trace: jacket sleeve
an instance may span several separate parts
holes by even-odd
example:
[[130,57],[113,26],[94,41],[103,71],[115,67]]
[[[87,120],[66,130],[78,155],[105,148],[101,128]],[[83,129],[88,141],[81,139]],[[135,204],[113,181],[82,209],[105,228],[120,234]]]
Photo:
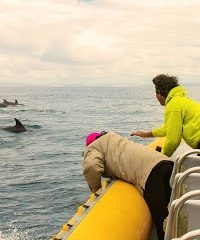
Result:
[[166,128],[164,124],[162,125],[158,128],[157,128],[152,131],[152,135],[155,137],[162,137],[166,136]]
[[96,192],[101,186],[101,177],[104,171],[104,167],[103,158],[101,154],[99,152],[98,154],[94,153],[89,153],[85,159],[83,165],[83,173],[86,180],[92,192]]
[[167,156],[170,157],[179,145],[181,141],[182,137],[182,124],[181,111],[177,111],[179,110],[175,111],[170,111],[166,112],[165,121],[166,121],[165,123],[167,132],[165,141],[164,145],[162,149],[162,153]]

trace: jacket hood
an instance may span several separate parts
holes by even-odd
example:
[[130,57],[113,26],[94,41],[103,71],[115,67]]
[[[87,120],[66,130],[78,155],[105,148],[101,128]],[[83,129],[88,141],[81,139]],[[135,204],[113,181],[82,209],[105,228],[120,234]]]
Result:
[[165,101],[165,105],[166,104],[170,101],[170,99],[176,96],[185,97],[186,97],[187,93],[187,92],[183,87],[179,86],[178,86],[174,88],[169,92]]

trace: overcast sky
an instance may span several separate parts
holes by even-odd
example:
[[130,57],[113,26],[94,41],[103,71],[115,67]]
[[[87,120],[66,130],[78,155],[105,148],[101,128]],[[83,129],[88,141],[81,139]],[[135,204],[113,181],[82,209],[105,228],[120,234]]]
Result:
[[9,84],[30,84],[59,86],[73,84],[77,85],[130,86],[137,84],[149,84],[154,76],[160,73],[166,73],[178,76],[184,83],[200,83],[200,1],[184,0],[59,0],[0,0],[0,82],[1,86]]

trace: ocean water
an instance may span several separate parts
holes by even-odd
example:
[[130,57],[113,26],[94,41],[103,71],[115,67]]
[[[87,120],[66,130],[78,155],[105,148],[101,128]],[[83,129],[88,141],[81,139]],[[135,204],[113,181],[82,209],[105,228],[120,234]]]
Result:
[[[112,130],[126,137],[134,130],[147,130],[156,127],[162,123],[164,109],[160,106],[155,97],[153,86],[142,86],[144,87],[122,88],[82,87],[50,88],[42,87],[0,88],[0,96],[10,101],[17,99],[22,105],[14,107],[0,108],[0,127],[14,125],[14,118],[18,118],[29,131],[20,134],[10,133],[0,129],[0,150],[1,154],[0,165],[0,240],[19,240],[48,239],[59,231],[61,226],[74,214],[80,204],[86,201],[90,192],[82,175],[82,158],[81,154],[84,148],[84,138],[90,131]],[[200,86],[186,86],[189,96],[200,102]],[[153,139],[143,139],[133,136],[133,140],[147,145]]]

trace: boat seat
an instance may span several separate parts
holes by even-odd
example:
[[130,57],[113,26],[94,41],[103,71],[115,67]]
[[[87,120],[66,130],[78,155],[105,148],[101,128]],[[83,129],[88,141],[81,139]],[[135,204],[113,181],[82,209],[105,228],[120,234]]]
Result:
[[173,200],[169,210],[169,214],[167,224],[165,235],[165,240],[170,240],[174,238],[179,238],[181,237],[188,232],[193,230],[200,229],[200,200],[193,199],[196,197],[200,197],[200,190],[195,190],[185,194],[178,199]]
[[174,161],[174,165],[171,177],[170,179],[170,183],[171,187],[173,186],[173,182],[177,173],[183,172],[188,169],[194,167],[200,166],[200,156],[197,156],[197,154],[200,154],[200,149],[193,149],[186,152],[181,156],[177,156],[177,157]]
[[[174,200],[181,197],[184,194],[190,191],[196,190],[200,190],[200,166],[198,167],[196,167],[190,168],[184,172],[175,174],[175,177],[173,185],[172,190],[170,201],[170,205],[173,200]],[[198,196],[196,199],[200,199]]]
[[193,148],[192,148],[187,144],[184,142],[182,143],[181,143],[174,153],[173,153],[171,157],[173,161],[179,156],[183,155],[184,153],[188,151],[193,150]]
[[182,236],[183,237],[178,238],[174,238],[171,240],[195,240],[200,239],[200,229],[196,229],[198,230],[194,230],[187,233]]

